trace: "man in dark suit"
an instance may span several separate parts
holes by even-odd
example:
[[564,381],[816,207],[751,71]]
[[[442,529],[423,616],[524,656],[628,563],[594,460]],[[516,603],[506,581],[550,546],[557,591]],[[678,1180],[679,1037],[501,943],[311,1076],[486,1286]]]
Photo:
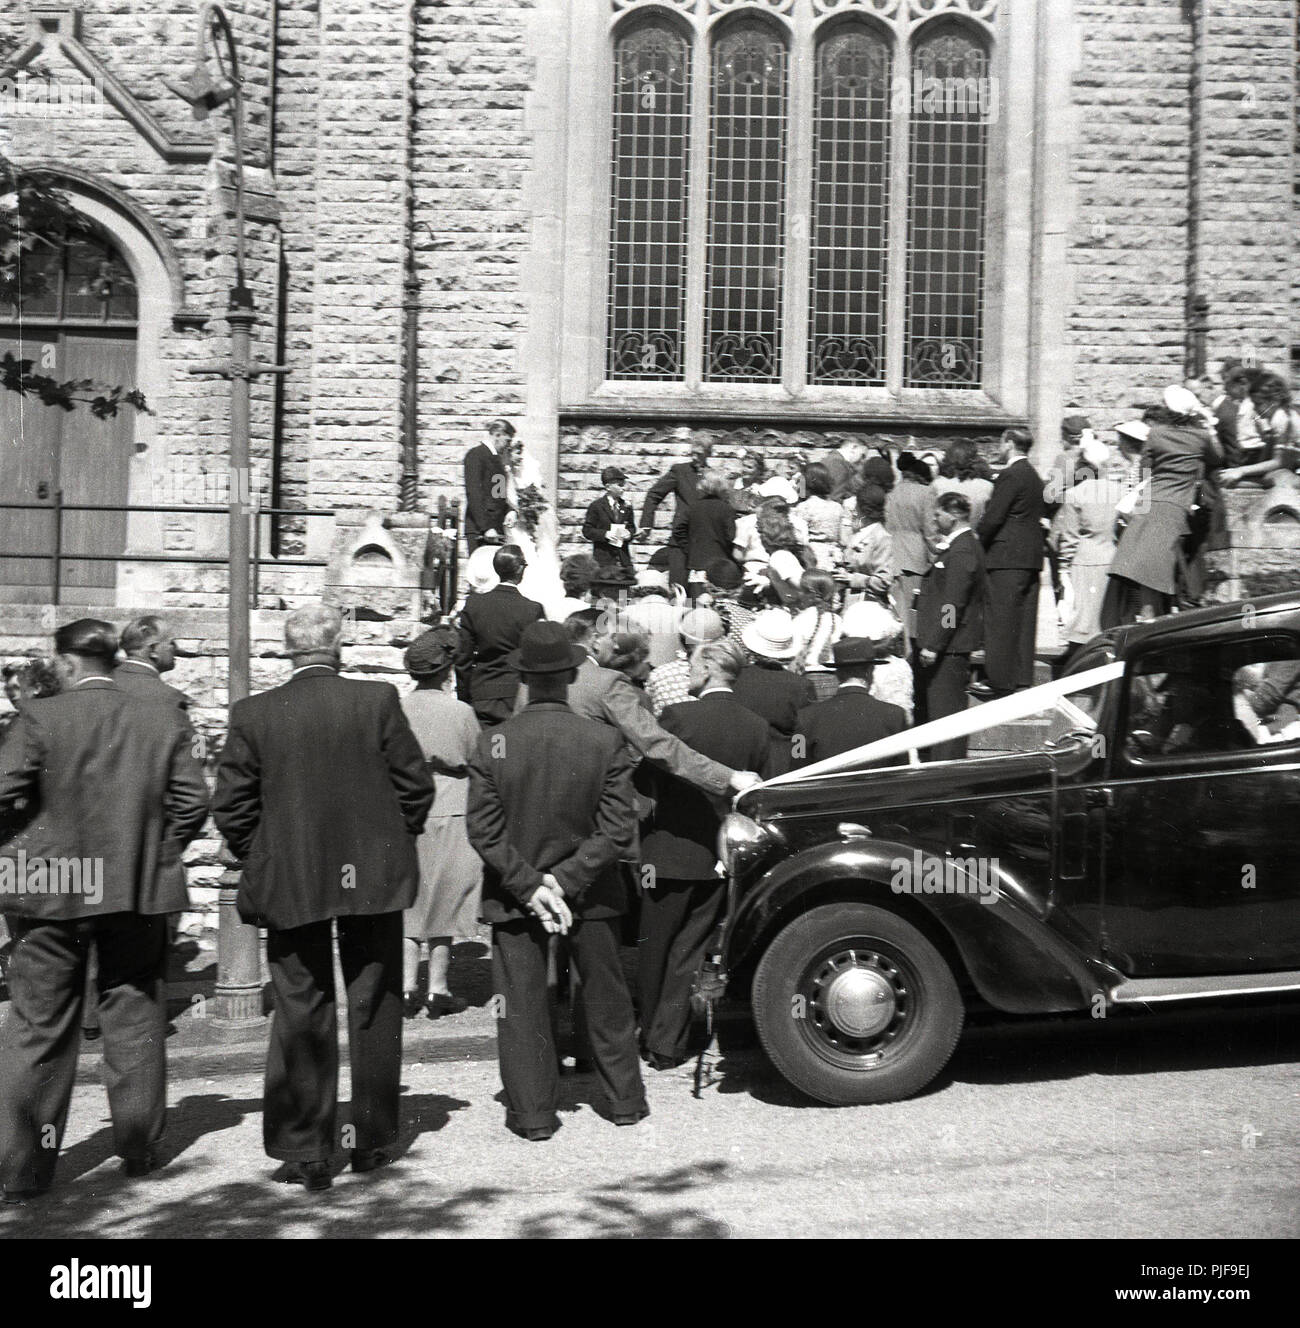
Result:
[[640,522],[641,529],[647,533],[652,529],[658,506],[671,495],[675,501],[673,520],[667,545],[670,583],[686,588],[687,583],[690,509],[698,496],[698,484],[712,454],[712,443],[696,436],[692,441],[690,461],[675,464],[651,486],[644,501]]
[[[940,496],[934,516],[940,539],[934,550],[934,561],[923,579],[917,602],[917,633],[914,669],[916,680],[916,716],[919,724],[966,709],[970,654],[987,640],[984,623],[987,589],[983,550],[969,524],[971,504],[962,493],[950,492]],[[960,759],[966,755],[967,739],[961,738],[929,748],[926,756],[932,760]]]
[[[874,664],[888,661],[881,644],[865,637],[844,637],[832,647],[839,688],[834,695],[804,708],[799,713],[793,742],[794,768],[800,768],[904,731],[908,726],[906,713],[901,707],[882,701],[870,694]],[[885,765],[904,764],[906,757],[902,754],[881,763]]]
[[56,696],[26,702],[6,743],[0,781],[0,839],[9,845],[0,859],[0,901],[15,936],[9,975],[11,1007],[0,1034],[0,1178],[8,1202],[23,1202],[51,1185],[75,1077],[88,951],[93,944],[99,955],[99,1014],[104,1042],[105,1079],[115,1144],[128,1175],[141,1176],[154,1169],[165,1122],[165,998],[166,916],[188,906],[179,857],[206,820],[209,796],[180,711],[142,701],[113,686],[112,673],[118,642],[111,624],[84,618],[55,632],[56,663],[66,690]]
[[1044,483],[1027,456],[1034,440],[1027,429],[1012,428],[1003,433],[1005,454],[1009,459],[997,477],[977,532],[983,548],[988,584],[987,631],[985,649],[986,686],[977,690],[984,697],[1000,696],[1032,685],[1040,576],[1044,553]]
[[624,497],[625,473],[618,466],[604,468],[600,476],[605,492],[588,506],[582,529],[583,538],[591,542],[593,556],[606,582],[632,583],[634,577],[631,543],[637,531],[634,510]]
[[164,621],[156,615],[146,615],[133,620],[121,630],[120,649],[125,658],[119,661],[113,673],[113,682],[121,689],[144,699],[151,699],[187,711],[191,702],[184,692],[164,681],[162,675],[175,667],[176,645]]
[[[655,807],[650,830],[642,838],[642,875],[647,887],[642,904],[638,975],[642,1047],[647,1062],[657,1070],[681,1064],[688,1054],[691,986],[704,958],[706,945],[720,918],[726,883],[717,873],[717,835],[726,807],[683,780],[656,770],[651,777]],[[731,688],[746,659],[740,647],[724,639],[698,647],[691,658],[691,690],[698,699],[667,707],[660,718],[664,727],[691,747],[714,760],[738,769],[768,771],[770,733],[766,722],[736,700]]]
[[467,552],[472,553],[482,543],[502,543],[505,518],[511,509],[508,493],[508,475],[515,431],[508,421],[496,418],[487,425],[487,439],[467,452],[463,463],[466,506],[464,523]]
[[295,668],[285,685],[235,703],[218,771],[214,813],[218,828],[243,869],[237,904],[244,921],[265,927],[275,1009],[266,1069],[263,1130],[266,1153],[288,1165],[278,1178],[320,1191],[332,1183],[328,1162],[336,1143],[338,1051],[331,923],[336,921],[340,961],[347,992],[352,1074],[352,1169],[364,1173],[388,1162],[398,1134],[402,1015],[402,911],[414,903],[419,878],[415,846],[434,798],[434,785],[393,686],[339,676],[342,620],[337,609],[320,605],[296,610],[285,623],[285,641]]
[[487,729],[503,722],[513,713],[520,680],[511,660],[526,626],[544,617],[542,605],[521,595],[518,586],[527,565],[522,552],[516,545],[504,545],[494,556],[492,566],[500,582],[492,590],[468,596],[459,618],[459,641],[455,664],[460,698],[472,706],[481,724]]
[[545,1140],[557,1130],[558,1065],[547,991],[547,944],[551,934],[569,935],[571,960],[578,974],[592,1056],[613,1122],[631,1126],[648,1114],[637,1056],[633,1007],[619,963],[616,922],[628,905],[619,862],[631,848],[635,831],[631,774],[634,762],[617,729],[574,714],[564,700],[584,656],[560,623],[539,622],[526,627],[514,662],[528,690],[528,703],[519,714],[482,739],[471,767],[466,827],[471,842],[484,861],[483,920],[493,925],[493,982],[499,999],[498,1046],[508,1128],[530,1140]]
[[867,450],[859,441],[849,439],[822,455],[819,460],[829,473],[832,488],[827,496],[833,501],[846,503],[855,496],[863,483],[860,468]]

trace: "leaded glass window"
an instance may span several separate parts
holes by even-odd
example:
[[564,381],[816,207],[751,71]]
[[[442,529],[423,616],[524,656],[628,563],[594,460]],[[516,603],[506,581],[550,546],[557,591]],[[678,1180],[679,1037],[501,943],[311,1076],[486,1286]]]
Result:
[[846,387],[895,396],[908,389],[972,390],[982,388],[989,127],[998,118],[989,55],[1000,0],[614,0],[611,191],[605,379],[668,385],[706,394],[714,385],[753,386],[756,398],[772,399],[771,388],[833,400]]
[[712,69],[710,196],[705,319],[706,381],[777,382],[781,374],[781,313],[785,212],[787,46],[767,24],[745,23],[726,29],[714,45]]
[[943,24],[929,30],[915,48],[912,86],[905,387],[975,388],[980,385],[988,101],[987,56],[981,43],[964,28]]
[[608,376],[612,379],[675,380],[683,374],[685,332],[686,228],[689,164],[690,46],[676,27],[660,24],[635,28],[616,43],[613,120],[612,227],[610,248]]
[[885,383],[885,326],[889,161],[890,51],[884,39],[872,29],[857,27],[835,30],[818,46],[814,93],[810,327],[808,376],[811,383],[880,384]]

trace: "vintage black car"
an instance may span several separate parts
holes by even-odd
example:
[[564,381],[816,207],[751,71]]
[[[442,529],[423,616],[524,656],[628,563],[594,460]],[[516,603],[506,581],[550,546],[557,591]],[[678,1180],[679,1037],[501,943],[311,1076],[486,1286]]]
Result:
[[[977,1003],[1015,1014],[1087,1010],[1300,989],[1300,594],[1290,593],[1169,616],[1106,633],[1087,645],[1061,680],[934,722],[829,762],[757,787],[739,797],[720,834],[720,856],[728,878],[728,905],[714,960],[734,994],[747,992],[764,1049],[787,1080],[821,1102],[847,1104],[896,1100],[920,1090],[942,1070],[959,1038],[967,1009]],[[962,761],[925,762],[925,747],[970,728],[972,753]],[[863,769],[904,751],[908,764]]]

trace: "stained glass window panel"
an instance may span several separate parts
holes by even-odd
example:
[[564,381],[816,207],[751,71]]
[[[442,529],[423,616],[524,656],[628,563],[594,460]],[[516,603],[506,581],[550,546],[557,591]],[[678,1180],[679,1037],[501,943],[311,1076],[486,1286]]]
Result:
[[991,89],[986,50],[973,33],[959,25],[941,24],[927,32],[914,48],[910,113],[910,180],[904,384],[909,387],[974,388],[980,387],[985,243],[984,219]]
[[814,89],[813,186],[811,221],[811,286],[808,377],[813,384],[882,385],[885,381],[885,308],[889,164],[890,50],[884,38],[864,27],[836,30],[818,46]]
[[787,130],[787,50],[781,37],[765,24],[748,22],[724,29],[713,47],[710,136],[710,190],[705,288],[705,381],[778,382],[781,376],[781,307],[784,249]]
[[685,332],[686,234],[689,160],[690,50],[685,37],[673,27],[663,24],[637,28],[617,41],[615,53],[609,301],[608,375],[611,379],[673,381],[683,376]]

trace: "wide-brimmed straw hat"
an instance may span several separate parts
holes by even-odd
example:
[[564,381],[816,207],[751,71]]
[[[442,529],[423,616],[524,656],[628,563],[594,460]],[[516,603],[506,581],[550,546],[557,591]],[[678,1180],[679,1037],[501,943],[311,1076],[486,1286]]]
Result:
[[741,635],[744,646],[754,655],[776,661],[792,659],[798,653],[794,640],[792,615],[781,609],[769,609],[758,614],[743,629]]

